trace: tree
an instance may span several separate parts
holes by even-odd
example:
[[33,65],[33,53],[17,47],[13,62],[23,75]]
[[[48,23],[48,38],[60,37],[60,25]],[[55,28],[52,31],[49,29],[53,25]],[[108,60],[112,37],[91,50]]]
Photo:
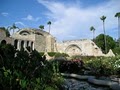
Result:
[[90,31],[93,31],[93,40],[94,42],[95,30],[95,29],[92,25],[90,28]]
[[120,12],[119,12],[115,14],[115,17],[118,17],[118,36],[119,48],[120,46]]
[[44,29],[44,25],[40,25],[39,27],[42,31]]
[[103,21],[103,28],[104,34],[104,38],[105,46],[104,44],[105,49],[105,53],[107,53],[107,49],[106,38],[105,26],[105,22],[106,16],[103,15],[103,16],[99,18]]
[[49,22],[47,23],[49,26],[49,34],[50,32],[51,21],[47,21]]
[[[95,42],[98,47],[102,49],[101,50],[104,52],[102,53],[106,53],[105,50],[105,46],[104,48],[105,42],[102,41],[104,41],[104,37],[105,35],[103,34],[98,35],[95,39]],[[106,41],[107,45],[107,53],[110,48],[111,49],[113,50],[115,47],[116,43],[112,37],[108,35],[106,35],[107,42]]]
[[13,30],[13,34],[14,34],[14,30],[17,29],[18,29],[20,28],[16,26],[14,22],[12,26],[8,26],[7,30],[8,29],[9,30]]

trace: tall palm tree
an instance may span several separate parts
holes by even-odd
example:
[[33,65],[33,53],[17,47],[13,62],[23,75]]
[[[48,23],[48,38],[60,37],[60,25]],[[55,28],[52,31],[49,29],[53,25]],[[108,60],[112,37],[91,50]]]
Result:
[[39,27],[42,31],[44,29],[44,25],[40,25]]
[[50,32],[51,21],[47,21],[49,22],[47,23],[49,26],[49,34]]
[[119,48],[120,46],[120,12],[119,12],[115,14],[115,17],[118,17],[118,36]]
[[93,40],[94,42],[95,30],[95,29],[92,25],[90,28],[90,31],[93,31]]
[[14,30],[17,29],[18,29],[20,28],[16,26],[14,22],[12,26],[8,26],[7,30],[8,29],[9,30],[13,30],[13,34],[14,34]]
[[105,26],[105,22],[106,16],[103,15],[103,16],[99,18],[103,21],[103,26],[104,36],[105,48],[105,53],[107,53],[107,49],[106,38]]

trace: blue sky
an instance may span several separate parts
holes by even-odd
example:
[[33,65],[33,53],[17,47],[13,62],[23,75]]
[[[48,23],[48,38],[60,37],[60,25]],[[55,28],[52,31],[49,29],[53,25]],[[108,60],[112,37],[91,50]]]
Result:
[[51,29],[51,34],[56,37],[57,40],[60,41],[65,40],[84,39],[91,39],[92,37],[92,32],[88,29],[92,26],[94,26],[96,30],[95,33],[96,36],[103,32],[102,26],[102,22],[100,19],[101,16],[104,15],[107,17],[105,21],[106,33],[107,34],[115,38],[117,38],[118,37],[117,32],[117,18],[114,17],[114,16],[116,12],[120,12],[120,0],[0,0],[0,26],[6,26],[4,27],[11,26],[14,22],[18,27],[22,28],[26,28],[29,27],[34,28],[38,28],[40,24],[45,26],[45,31],[48,31],[48,27],[47,22],[50,21],[52,22]]

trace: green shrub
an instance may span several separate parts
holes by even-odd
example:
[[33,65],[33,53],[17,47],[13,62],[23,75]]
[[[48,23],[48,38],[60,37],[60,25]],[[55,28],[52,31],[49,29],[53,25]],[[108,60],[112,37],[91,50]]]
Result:
[[55,56],[56,52],[48,52],[48,55],[52,57]]
[[112,75],[117,74],[118,76],[119,72],[118,74],[118,69],[120,66],[120,57],[118,56],[114,57],[101,57],[97,58],[97,57],[86,62],[85,65],[85,66],[90,68],[92,74],[97,75]]
[[69,55],[65,53],[56,53],[55,55],[56,59],[58,57],[69,57]]
[[116,47],[113,49],[113,53],[116,55],[120,55],[120,47]]
[[[58,84],[60,75],[57,76],[53,75],[57,72],[54,72],[53,67],[54,67],[53,64],[47,61],[43,58],[41,57],[40,53],[38,53],[35,49],[34,51],[30,50],[30,52],[28,52],[23,49],[19,51],[16,51],[12,45],[0,45],[0,78],[1,76],[0,83],[0,88],[3,90],[5,89],[8,90],[15,88],[19,90],[21,89],[38,90],[44,90],[46,86],[50,86],[53,85],[52,87],[56,89],[56,88]],[[59,84],[60,86],[60,83]]]
[[40,52],[40,55],[43,56],[44,54],[44,52]]

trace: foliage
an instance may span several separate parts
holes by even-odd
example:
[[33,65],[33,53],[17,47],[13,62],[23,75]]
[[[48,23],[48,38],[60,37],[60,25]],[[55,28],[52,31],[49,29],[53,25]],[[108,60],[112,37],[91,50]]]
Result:
[[94,32],[93,33],[93,40],[94,42],[94,37],[95,29],[92,25],[90,28],[90,31]]
[[18,29],[20,28],[16,26],[14,22],[12,26],[8,26],[8,28],[6,29],[10,30],[8,31],[13,30],[13,34],[14,34],[14,30],[17,29]]
[[103,16],[100,17],[100,19],[104,22],[106,18],[107,17],[103,15]]
[[11,89],[15,88],[19,90],[20,89],[38,90],[43,90],[47,87],[55,88],[52,90],[57,90],[59,85],[61,84],[61,76],[59,74],[57,75],[58,72],[54,72],[56,71],[54,67],[53,63],[47,61],[43,58],[40,55],[36,50],[33,51],[28,49],[29,52],[23,50],[17,51],[15,49],[12,45],[0,45],[0,78],[1,76],[0,83],[0,88],[3,89]]
[[44,54],[44,52],[40,52],[40,55],[43,56]]
[[48,52],[48,55],[52,57],[56,55],[55,54],[58,52]]
[[[97,46],[101,48],[104,53],[105,53],[105,45],[104,38],[104,34],[102,34],[98,35],[95,39],[95,42]],[[114,49],[115,47],[115,42],[111,36],[107,35],[106,34],[106,39],[107,47],[107,51],[108,53],[109,49]]]
[[120,12],[117,12],[115,15],[115,17],[120,17]]
[[56,52],[55,57],[69,57],[69,55],[65,53],[57,53]]
[[51,21],[48,21],[47,24],[50,25],[51,25]]
[[42,31],[44,29],[44,25],[40,25],[39,27]]
[[78,59],[75,59],[70,61],[62,60],[64,61],[59,60],[58,63],[59,61],[59,71],[63,73],[77,73],[77,74],[81,72],[84,66],[82,65],[84,65],[83,61]]
[[120,56],[115,56],[117,57],[98,57],[100,58],[97,57],[93,59],[92,59],[85,63],[85,66],[90,68],[91,74],[99,76],[105,75],[109,76],[107,75],[112,75],[117,74],[118,76],[119,72],[118,73],[120,66]]
[[116,47],[113,49],[113,53],[116,55],[120,55],[120,47]]

